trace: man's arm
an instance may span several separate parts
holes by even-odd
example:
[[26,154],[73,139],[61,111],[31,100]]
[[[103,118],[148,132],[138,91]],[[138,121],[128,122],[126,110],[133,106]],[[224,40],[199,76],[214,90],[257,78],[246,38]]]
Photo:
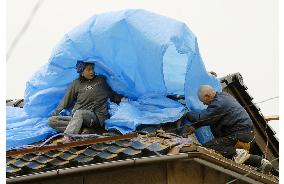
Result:
[[52,114],[54,116],[58,115],[63,109],[70,107],[70,106],[75,98],[75,80],[69,87],[65,94],[63,98],[55,110]]
[[205,126],[214,124],[218,122],[218,121],[221,117],[221,115],[220,115],[222,111],[220,106],[215,104],[210,104],[206,109],[199,113],[198,112],[190,111],[186,113],[186,118],[194,124],[190,125],[192,126],[196,129],[202,126]]

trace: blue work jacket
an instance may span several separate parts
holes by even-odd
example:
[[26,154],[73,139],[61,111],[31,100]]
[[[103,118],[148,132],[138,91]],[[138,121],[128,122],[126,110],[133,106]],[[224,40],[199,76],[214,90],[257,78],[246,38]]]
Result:
[[214,98],[205,110],[201,111],[200,113],[192,111],[190,111],[186,114],[186,118],[193,123],[192,126],[196,129],[200,127],[209,125],[214,136],[217,137],[221,137],[233,135],[240,133],[250,132],[253,131],[253,123],[245,109],[240,105],[234,97],[227,93],[223,92],[217,92]]

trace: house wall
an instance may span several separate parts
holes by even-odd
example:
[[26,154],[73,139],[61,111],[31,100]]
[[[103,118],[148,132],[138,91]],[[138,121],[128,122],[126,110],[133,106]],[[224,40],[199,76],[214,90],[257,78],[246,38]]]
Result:
[[[70,184],[74,183],[79,184],[92,184],[96,183],[103,184],[114,184],[112,183],[121,184],[133,183],[142,184],[147,184],[151,183],[160,184],[185,184],[183,183],[200,184],[225,183],[229,181],[235,179],[230,176],[205,166],[193,161],[177,161],[173,162],[155,163],[124,167],[120,167],[112,168],[101,170],[94,170],[87,173],[82,173],[75,175],[59,176],[55,178],[47,178],[43,180],[25,182],[31,184]],[[238,180],[237,183],[241,184],[246,183]]]

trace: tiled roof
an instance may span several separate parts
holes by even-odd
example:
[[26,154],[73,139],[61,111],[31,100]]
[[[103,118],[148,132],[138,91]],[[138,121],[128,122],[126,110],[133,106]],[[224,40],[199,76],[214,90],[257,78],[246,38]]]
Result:
[[[136,158],[158,155],[164,155],[168,153],[170,149],[177,145],[181,144],[181,142],[187,139],[165,133],[161,132],[156,135],[146,135],[138,134],[136,138],[114,141],[103,142],[99,143],[86,145],[84,140],[82,141],[78,140],[77,145],[71,146],[75,143],[68,143],[71,145],[61,149],[65,145],[60,145],[61,139],[53,141],[52,145],[56,145],[51,150],[47,150],[52,146],[44,146],[42,150],[36,151],[36,148],[30,151],[21,153],[20,151],[16,152],[11,151],[7,152],[6,163],[6,171],[7,177],[12,177],[35,173],[48,171],[56,169],[72,167],[89,164],[99,163],[125,159]],[[27,151],[28,149],[23,150]]]
[[[163,136],[155,135],[143,135],[139,134],[138,137],[126,140],[112,141],[82,146],[71,147],[64,149],[57,149],[40,152],[36,152],[25,154],[20,154],[7,157],[6,164],[7,182],[27,181],[31,177],[42,175],[46,177],[61,175],[61,174],[81,172],[82,168],[85,171],[103,168],[118,167],[124,165],[133,165],[141,163],[149,163],[153,162],[183,159],[191,159],[202,164],[207,163],[218,165],[220,171],[227,170],[243,175],[250,173],[248,177],[249,179],[267,183],[278,183],[278,178],[272,175],[266,175],[256,171],[251,167],[246,165],[238,164],[231,160],[225,158],[212,150],[197,146],[191,140],[190,143],[184,144],[180,151],[182,153],[176,153],[176,155],[167,155],[172,148],[176,148],[183,142],[172,135],[166,138],[165,133]],[[60,139],[55,141],[60,141]]]
[[[211,150],[208,150],[204,148],[192,146],[199,144],[194,136],[190,137],[189,142],[187,142],[176,134],[157,131],[153,133],[140,132],[137,137],[129,139],[110,141],[105,141],[98,143],[70,146],[64,148],[60,146],[61,139],[54,140],[52,144],[58,145],[59,147],[49,150],[37,151],[34,150],[30,152],[10,154],[12,152],[7,152],[6,163],[6,167],[7,181],[14,181],[18,178],[28,177],[34,175],[38,175],[49,172],[59,172],[63,169],[69,168],[72,169],[82,167],[86,168],[91,167],[95,167],[105,165],[111,165],[111,163],[124,162],[134,163],[141,158],[143,160],[154,157],[164,158],[167,154],[179,145],[185,146],[180,152],[187,152],[186,158],[205,158],[209,161],[243,174],[250,172],[249,177],[269,183],[278,183],[278,178],[276,177],[262,174],[256,171],[253,171],[251,167],[234,163],[233,161],[225,158]],[[252,103],[252,98],[248,99],[248,94],[245,87],[240,79],[236,78],[240,74],[234,74],[221,79],[221,82],[225,90],[232,93],[231,87],[238,86],[240,91],[243,95],[239,97],[233,94],[240,102],[242,97],[247,102]],[[278,140],[274,135],[272,130],[268,130],[268,136],[272,139],[269,143],[270,147],[270,153],[276,158],[278,154]],[[262,116],[259,111],[252,110],[250,115],[256,117],[254,124],[260,131],[264,132],[264,125],[261,118]],[[22,107],[23,105],[23,100],[13,101],[10,100],[6,101],[7,105]],[[185,98],[181,97],[171,97],[179,101],[183,102]],[[258,108],[252,106],[250,108]]]

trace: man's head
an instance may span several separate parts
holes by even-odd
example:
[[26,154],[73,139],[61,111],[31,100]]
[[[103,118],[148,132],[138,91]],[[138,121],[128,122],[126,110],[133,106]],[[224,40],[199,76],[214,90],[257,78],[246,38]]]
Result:
[[199,88],[198,92],[198,96],[200,100],[201,101],[205,104],[207,105],[211,103],[211,102],[214,98],[216,94],[215,90],[209,85],[201,85]]
[[85,78],[91,80],[89,79],[93,79],[95,74],[94,73],[94,63],[87,62],[81,61],[77,61],[76,68],[77,71],[80,75],[81,76]]

